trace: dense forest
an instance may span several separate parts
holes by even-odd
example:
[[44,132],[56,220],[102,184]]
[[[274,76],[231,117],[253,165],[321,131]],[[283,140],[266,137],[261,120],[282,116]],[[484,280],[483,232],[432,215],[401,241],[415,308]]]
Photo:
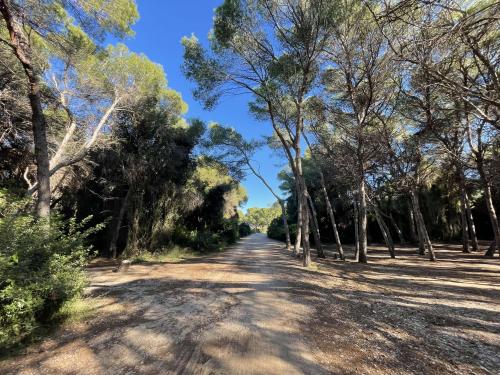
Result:
[[[176,250],[207,254],[220,252],[254,231],[282,242],[293,262],[310,268],[316,259],[330,258],[342,264],[370,263],[370,244],[383,244],[388,258],[396,260],[403,253],[437,262],[441,259],[436,243],[458,244],[457,257],[482,254],[475,259],[500,258],[500,226],[497,212],[500,205],[500,1],[417,0],[224,0],[216,7],[207,43],[193,35],[182,38],[184,76],[192,82],[192,96],[209,111],[225,104],[223,98],[244,94],[250,114],[273,135],[249,140],[230,124],[210,123],[191,117],[181,94],[169,87],[163,67],[125,46],[140,15],[135,0],[0,0],[0,348],[13,348],[30,341],[40,328],[59,319],[66,305],[81,296],[87,284],[88,263],[106,258],[134,263]],[[272,206],[242,209],[252,191],[247,191],[242,184],[251,175],[276,199]],[[254,155],[264,150],[282,166],[277,184],[263,173]]]

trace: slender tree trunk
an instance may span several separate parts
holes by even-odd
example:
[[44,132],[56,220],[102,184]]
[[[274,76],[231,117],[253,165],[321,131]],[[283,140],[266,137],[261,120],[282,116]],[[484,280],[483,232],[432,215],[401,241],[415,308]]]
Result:
[[395,250],[393,240],[388,228],[379,211],[378,207],[377,207],[372,203],[373,212],[374,212],[376,219],[386,244],[391,258],[395,258]]
[[460,206],[462,237],[462,244],[463,250],[461,250],[465,253],[470,253],[469,243],[468,228],[466,209],[465,196],[465,191],[461,186],[460,191],[461,189],[460,196]]
[[403,233],[397,224],[391,212],[389,215],[389,218],[395,230],[398,235],[399,241],[401,245],[404,245],[406,242]]
[[500,230],[498,226],[498,221],[493,203],[491,191],[489,184],[485,184],[485,195],[486,203],[491,222],[494,235],[494,240],[492,244],[486,253],[485,256],[489,257],[493,257],[496,250],[500,251]]
[[359,248],[359,263],[367,263],[367,215],[366,194],[364,177],[365,176],[361,175],[359,186]]
[[307,199],[303,196],[302,202],[303,206],[303,236],[302,240],[303,248],[303,266],[308,267],[311,263],[310,247],[309,238],[309,217],[307,209]]
[[429,258],[432,262],[436,260],[432,244],[430,240],[420,208],[418,194],[413,188],[411,191],[411,196],[414,208],[414,211],[416,219],[417,229],[419,237],[419,246],[422,246],[422,241],[424,244],[424,255],[425,253],[425,245],[427,245],[427,249],[429,253]]
[[466,210],[467,216],[470,235],[472,242],[472,250],[474,251],[478,251],[479,247],[477,237],[474,220],[473,218],[471,206],[467,191],[465,191],[464,197],[465,195]]
[[293,255],[295,256],[299,256],[302,242],[302,231],[303,213],[301,197],[299,192],[300,188],[298,183],[296,180],[297,207],[297,216],[296,233],[296,237],[294,247]]
[[413,198],[413,193],[411,193],[412,195],[412,204],[413,206],[411,210],[410,209],[411,215],[411,219],[415,221],[414,222],[416,229],[418,240],[418,254],[421,255],[425,255],[425,237],[422,228],[421,228],[417,212],[417,209],[419,210],[419,207],[417,208],[418,203],[416,205]]
[[291,250],[291,246],[290,233],[288,224],[286,206],[284,201],[280,199],[278,201],[280,205],[282,212],[282,218],[284,227],[286,242],[286,248],[289,252]]
[[460,197],[460,206],[462,238],[462,245],[464,253],[470,253],[469,243],[468,228],[466,208],[466,201],[465,196],[466,192],[465,187],[465,182],[463,172],[460,164],[457,168],[458,177],[459,181]]
[[354,192],[353,197],[353,202],[354,214],[353,212],[354,224],[355,240],[354,247],[355,251],[354,255],[354,259],[357,263],[359,260],[359,247],[360,249],[359,242],[359,218],[358,201],[357,196]]
[[491,186],[486,176],[486,172],[482,160],[478,160],[477,163],[478,169],[483,186],[486,203],[487,208],[494,236],[494,241],[485,254],[486,257],[493,257],[496,250],[500,251],[500,229],[496,212],[493,202],[491,190]]
[[128,189],[126,195],[121,202],[121,205],[113,227],[109,249],[109,252],[114,260],[117,256],[117,243],[124,215],[126,211],[131,193],[131,189]]
[[415,225],[415,221],[413,209],[410,205],[409,210],[409,214],[410,234],[412,242],[412,243],[416,243],[420,240],[419,239],[417,236]]
[[11,46],[17,58],[22,65],[28,81],[28,94],[30,105],[32,112],[32,119],[33,138],[35,149],[35,156],[37,167],[37,203],[36,208],[37,216],[43,218],[48,218],[50,215],[50,203],[51,193],[50,184],[49,157],[46,130],[46,120],[43,111],[40,89],[39,77],[32,61],[32,53],[30,43],[23,29],[22,23],[18,20],[13,12],[12,6],[9,0],[0,0],[0,12],[5,22],[10,38]]
[[341,260],[345,260],[344,252],[342,246],[340,239],[332,206],[327,192],[326,186],[323,174],[320,170],[321,185],[321,189],[323,193],[326,204],[327,210],[331,223],[336,243],[336,246],[339,257]]
[[314,204],[311,197],[309,193],[307,191],[307,196],[309,204],[309,208],[308,212],[310,213],[310,220],[312,225],[313,235],[314,240],[317,252],[317,256],[320,258],[325,258],[325,255],[322,247],[318,221],[317,220],[317,213]]

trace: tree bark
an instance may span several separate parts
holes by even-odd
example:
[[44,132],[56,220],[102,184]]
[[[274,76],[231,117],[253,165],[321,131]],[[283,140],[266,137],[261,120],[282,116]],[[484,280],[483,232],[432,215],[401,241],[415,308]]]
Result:
[[468,228],[466,208],[466,201],[465,196],[466,192],[465,187],[465,181],[463,172],[462,168],[459,164],[457,167],[458,171],[457,171],[459,183],[460,195],[460,215],[461,219],[462,241],[463,253],[470,253],[469,243]]
[[308,211],[310,215],[310,220],[312,225],[313,235],[314,240],[317,253],[318,258],[325,258],[325,255],[322,247],[318,221],[317,220],[317,213],[314,204],[311,197],[309,193],[307,191],[307,196],[309,204],[309,209]]
[[284,227],[286,243],[286,248],[289,252],[291,250],[291,246],[290,233],[288,224],[286,206],[283,200],[279,199],[278,201],[280,205],[282,212],[282,218]]
[[21,22],[16,17],[13,12],[12,6],[9,0],[0,0],[0,12],[6,24],[10,38],[10,45],[22,66],[28,81],[29,100],[32,113],[32,119],[33,138],[35,149],[35,156],[37,167],[37,199],[36,212],[38,217],[47,218],[50,216],[50,200],[51,196],[48,147],[46,131],[47,126],[45,116],[43,112],[42,102],[40,90],[40,81],[32,60],[32,52],[29,40],[25,34]]
[[416,205],[413,198],[413,193],[411,193],[412,195],[412,203],[411,216],[414,221],[414,222],[416,229],[418,240],[418,254],[421,255],[425,255],[425,237],[422,229],[420,225],[420,223],[417,212],[417,209],[419,210],[419,207],[417,208],[418,204]]
[[302,233],[303,211],[302,207],[303,208],[300,194],[299,193],[300,188],[298,183],[296,180],[297,207],[297,216],[296,233],[296,237],[295,241],[293,254],[294,256],[298,256],[300,254],[300,250],[302,242]]
[[460,190],[460,215],[461,219],[462,239],[462,244],[463,250],[461,250],[465,253],[470,253],[469,243],[468,228],[466,209],[465,196],[465,190],[461,185]]
[[114,224],[109,247],[109,252],[114,260],[117,256],[117,243],[119,236],[119,234],[124,215],[126,211],[131,193],[131,189],[129,188],[126,195],[123,199],[121,203],[120,209],[117,216]]
[[302,227],[303,233],[302,243],[303,245],[303,265],[304,267],[308,267],[311,263],[310,247],[309,238],[309,216],[307,213],[307,202],[304,196],[302,200],[304,216],[303,217],[303,229]]
[[419,203],[418,193],[413,188],[411,191],[411,197],[414,209],[416,220],[417,228],[419,239],[419,246],[421,250],[423,243],[423,247],[424,253],[425,255],[425,245],[427,245],[427,249],[429,253],[429,260],[434,261],[436,260],[432,244],[430,240],[420,208]]
[[479,249],[478,241],[476,232],[475,225],[472,213],[470,201],[466,190],[465,192],[465,196],[466,210],[468,222],[469,229],[469,233],[472,241],[472,250],[474,251],[478,251]]
[[345,260],[344,252],[342,246],[340,239],[332,206],[329,198],[323,174],[320,170],[321,187],[324,197],[327,209],[327,212],[330,219],[335,239],[337,251],[341,260]]
[[494,243],[490,247],[485,254],[486,257],[493,257],[496,250],[498,250],[500,255],[500,229],[495,209],[493,203],[492,195],[491,191],[491,187],[486,177],[482,163],[479,171],[483,184],[485,197],[488,213],[489,214],[494,236]]
[[353,194],[354,222],[355,240],[354,247],[355,249],[354,258],[357,263],[359,260],[359,247],[360,249],[359,242],[359,217],[358,202],[356,194]]
[[394,243],[391,235],[388,228],[379,211],[378,207],[377,207],[372,203],[373,212],[374,212],[378,224],[385,241],[391,258],[395,258],[395,252]]
[[389,218],[395,230],[398,235],[399,241],[401,245],[404,245],[406,242],[403,233],[397,224],[391,212],[389,215]]
[[360,179],[359,188],[359,243],[359,257],[358,262],[363,263],[367,263],[367,215],[366,194],[364,176],[362,175]]
[[413,243],[415,243],[419,241],[419,239],[417,236],[415,225],[415,221],[413,209],[410,205],[409,210],[409,215],[410,231],[411,239]]

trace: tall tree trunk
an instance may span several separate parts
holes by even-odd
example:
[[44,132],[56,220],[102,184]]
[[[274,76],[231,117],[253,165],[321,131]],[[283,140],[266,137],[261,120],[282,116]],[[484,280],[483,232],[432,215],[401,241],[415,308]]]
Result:
[[485,254],[486,257],[493,257],[496,250],[500,251],[500,230],[496,213],[493,203],[492,195],[491,191],[491,187],[485,176],[483,167],[480,173],[484,188],[484,191],[487,208],[489,214],[494,236],[494,241]]
[[470,236],[472,241],[472,247],[473,251],[478,251],[479,247],[477,237],[474,220],[473,218],[471,206],[467,191],[465,191],[465,196],[466,210],[468,222]]
[[399,241],[401,245],[404,245],[406,242],[403,233],[397,223],[392,214],[391,212],[389,215],[389,218],[395,230],[398,235]]
[[308,212],[310,213],[310,219],[312,226],[313,236],[317,252],[317,256],[320,258],[325,258],[325,255],[322,247],[318,221],[317,220],[317,213],[314,204],[311,197],[309,193],[307,191],[307,196],[309,204],[309,208]]
[[460,206],[462,238],[462,244],[463,250],[461,250],[465,253],[470,253],[469,243],[468,228],[466,209],[465,196],[465,191],[461,186],[460,199]]
[[[302,205],[302,220],[301,224],[302,228],[302,242],[303,264],[306,268],[311,264],[310,246],[309,237],[310,231],[309,227],[308,198],[307,189],[303,174],[300,143],[299,141],[294,144],[295,156],[295,160],[294,171],[296,182],[299,205]],[[297,140],[300,140],[300,130],[297,130]],[[300,119],[299,124],[303,123]]]
[[414,214],[412,206],[410,206],[409,209],[409,216],[410,230],[410,234],[412,242],[413,243],[415,243],[420,240],[419,239],[417,236],[415,225],[415,221]]
[[303,206],[303,229],[302,227],[303,234],[302,238],[303,250],[303,266],[308,267],[311,263],[310,247],[309,238],[309,217],[307,207],[307,198],[303,196],[302,202]]
[[39,77],[32,61],[32,52],[29,40],[25,33],[21,22],[14,13],[10,0],[0,0],[0,12],[6,24],[10,39],[10,44],[17,58],[22,65],[28,82],[28,93],[30,105],[32,112],[32,119],[33,138],[35,149],[35,156],[37,167],[37,203],[36,208],[37,216],[43,218],[48,218],[50,215],[50,203],[51,193],[50,184],[49,157],[46,130],[46,120],[43,111],[40,89]]
[[282,218],[284,227],[286,243],[286,248],[289,252],[291,250],[291,246],[290,233],[288,224],[286,206],[284,201],[280,199],[278,201],[280,205],[282,213]]
[[386,244],[391,258],[395,258],[395,252],[394,243],[388,227],[383,219],[378,207],[377,208],[373,202],[372,203],[372,207],[378,224],[385,241]]
[[[412,202],[411,217],[414,221],[414,222],[416,229],[418,240],[418,254],[421,255],[425,255],[425,236],[421,227],[417,212],[417,208],[413,198],[413,193],[411,193],[412,195]],[[419,211],[419,206],[418,209]]]
[[419,245],[420,247],[423,241],[424,245],[424,254],[425,252],[425,245],[427,245],[427,249],[429,253],[429,258],[432,262],[436,260],[432,244],[430,240],[420,208],[419,201],[418,193],[413,188],[411,191],[411,197],[414,209],[415,218],[416,218],[417,229],[419,237]]
[[131,189],[129,188],[124,198],[122,199],[120,208],[114,224],[111,236],[111,239],[109,247],[109,252],[114,260],[117,256],[117,243],[124,215],[126,211],[131,193]]
[[465,187],[465,182],[462,167],[458,165],[458,172],[457,170],[459,182],[460,196],[460,206],[462,238],[462,245],[464,253],[470,253],[469,243],[468,228],[466,208],[466,201],[465,196],[466,192]]
[[296,183],[297,205],[297,216],[296,233],[296,237],[294,247],[293,255],[295,256],[299,256],[302,242],[302,232],[303,212],[303,208],[300,194],[299,193],[300,188],[296,177]]
[[362,174],[360,178],[359,189],[359,244],[359,263],[367,263],[367,215],[366,194],[364,177]]
[[357,195],[353,193],[353,203],[354,213],[353,218],[354,216],[354,224],[355,240],[354,247],[355,251],[354,255],[354,259],[357,263],[359,260],[359,248],[360,250],[359,241],[359,217],[358,202]]
[[339,257],[341,260],[345,260],[344,252],[342,246],[339,235],[332,206],[329,198],[323,174],[320,170],[321,187],[324,197],[326,204],[327,210],[331,223],[336,243],[336,246]]

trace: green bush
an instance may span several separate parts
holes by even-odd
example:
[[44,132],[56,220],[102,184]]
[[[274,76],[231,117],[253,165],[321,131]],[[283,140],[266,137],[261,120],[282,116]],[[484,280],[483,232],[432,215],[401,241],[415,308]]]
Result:
[[0,220],[0,348],[7,348],[15,345],[30,337],[35,330],[51,320],[65,302],[79,295],[85,284],[85,278],[83,267],[89,254],[89,247],[84,245],[86,237],[99,228],[82,231],[81,229],[86,223],[77,224],[74,218],[64,223],[59,217],[53,217],[49,225],[46,221],[36,219],[30,215],[5,211],[5,195],[0,191],[0,209],[3,216]]
[[224,243],[229,244],[233,244],[240,238],[239,229],[239,225],[237,221],[232,219],[230,220],[225,220],[223,226],[222,239]]
[[281,218],[276,218],[272,220],[267,229],[267,236],[270,238],[275,239],[281,241],[285,241],[285,234],[283,224],[283,222]]
[[240,236],[238,221],[232,220],[224,220],[220,227],[215,231],[209,229],[201,230],[189,230],[182,225],[175,228],[172,235],[172,243],[178,245],[191,248],[192,249],[199,252],[208,252],[220,250],[226,245],[236,242]]
[[250,235],[252,232],[250,225],[247,223],[241,223],[239,226],[239,235],[240,237],[244,237]]
[[[268,227],[267,232],[267,236],[270,238],[285,242],[286,239],[283,222],[281,217],[272,220],[272,221]],[[290,233],[291,241],[294,242],[296,237],[296,224],[288,224]]]

